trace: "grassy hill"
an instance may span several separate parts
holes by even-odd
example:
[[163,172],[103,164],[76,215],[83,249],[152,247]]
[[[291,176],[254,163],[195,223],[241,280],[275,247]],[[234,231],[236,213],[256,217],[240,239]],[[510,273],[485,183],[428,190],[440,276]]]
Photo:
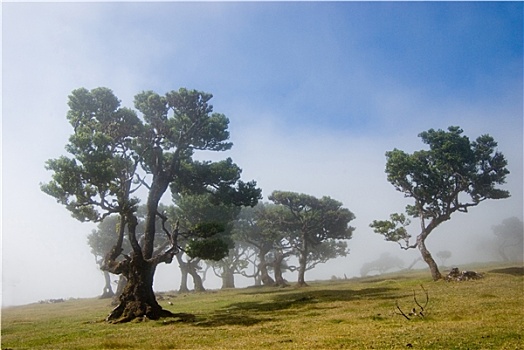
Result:
[[[524,279],[522,266],[478,265],[476,270],[486,276],[481,280],[461,282],[431,281],[429,273],[419,271],[356,279],[316,282],[305,288],[253,288],[185,294],[163,293],[160,297],[162,306],[176,313],[186,313],[187,318],[152,320],[115,325],[103,323],[103,319],[111,309],[108,300],[91,299],[73,300],[52,304],[33,304],[2,309],[1,349],[407,349],[524,349]],[[418,307],[413,297],[414,290],[419,304],[424,305],[426,297],[421,285],[428,292],[429,298],[424,317],[414,316],[409,320],[399,314],[396,304],[407,314],[412,307]]]

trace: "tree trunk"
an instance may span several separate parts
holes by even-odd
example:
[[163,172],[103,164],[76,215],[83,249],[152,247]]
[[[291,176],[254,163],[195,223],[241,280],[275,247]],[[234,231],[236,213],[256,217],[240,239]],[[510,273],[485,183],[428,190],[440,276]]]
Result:
[[189,273],[187,268],[185,267],[180,266],[181,274],[181,280],[179,290],[180,293],[185,293],[189,292],[189,290],[187,285],[188,281],[188,277]]
[[173,317],[174,315],[169,311],[162,309],[156,300],[153,290],[153,279],[156,265],[145,260],[137,254],[133,254],[127,265],[124,269],[123,273],[127,280],[127,284],[119,298],[119,303],[108,316],[106,320],[113,323],[127,322],[137,318],[147,318],[155,320],[164,317]]
[[105,271],[103,271],[105,280],[105,284],[102,295],[98,298],[102,299],[111,298],[114,296],[114,293],[112,289],[111,284],[110,276],[109,272]]
[[198,262],[200,261],[196,260],[198,261],[192,261],[188,262],[188,272],[192,277],[194,285],[194,291],[199,292],[204,292],[205,290],[204,286],[203,285],[203,281],[200,275],[198,274],[197,270]]
[[222,289],[235,288],[234,275],[232,270],[228,266],[224,266],[222,276]]
[[442,276],[438,268],[437,264],[432,257],[430,253],[427,249],[425,245],[425,237],[427,237],[427,235],[421,234],[417,237],[417,245],[421,253],[422,257],[423,260],[428,264],[433,280],[436,281],[442,278]]
[[305,238],[303,234],[303,239],[302,246],[299,252],[299,260],[298,279],[297,284],[299,287],[306,286],[308,285],[305,281],[305,275],[307,264],[308,247],[306,237]]
[[126,277],[121,274],[119,277],[117,288],[112,300],[111,305],[118,305],[120,296],[123,292],[127,283]]
[[189,264],[185,262],[184,262],[182,258],[182,251],[175,255],[179,264],[179,268],[181,273],[181,281],[179,289],[179,292],[184,293],[190,292],[187,286],[189,270],[187,265]]
[[277,251],[276,253],[275,251],[275,259],[273,263],[273,268],[275,279],[275,286],[285,287],[288,286],[288,285],[284,278],[283,279],[282,264],[285,257],[281,252]]
[[144,242],[142,250],[144,258],[148,259],[153,256],[155,235],[156,231],[156,221],[158,209],[158,204],[163,195],[166,191],[169,185],[169,180],[164,173],[160,172],[154,175],[153,178],[146,205],[147,205],[147,214],[145,222],[145,227]]
[[260,279],[264,285],[269,286],[273,286],[275,285],[275,281],[270,277],[267,268],[267,263],[265,259],[265,256],[267,252],[260,250],[258,255],[259,261],[258,268],[260,275]]

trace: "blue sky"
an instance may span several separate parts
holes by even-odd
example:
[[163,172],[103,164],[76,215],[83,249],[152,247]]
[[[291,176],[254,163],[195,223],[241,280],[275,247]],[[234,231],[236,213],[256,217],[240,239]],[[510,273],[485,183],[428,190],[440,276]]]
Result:
[[[212,155],[213,159],[230,156],[242,167],[245,180],[256,179],[267,197],[273,190],[290,190],[319,196],[328,195],[342,202],[357,215],[355,236],[349,244],[352,252],[347,259],[328,266],[331,272],[354,274],[364,262],[376,259],[384,250],[402,254],[394,244],[384,242],[367,227],[373,219],[380,219],[403,208],[406,202],[385,179],[385,152],[396,147],[410,151],[423,147],[416,135],[423,130],[459,124],[472,139],[487,132],[494,137],[511,164],[507,187],[513,194],[511,199],[484,204],[444,225],[429,248],[453,250],[456,259],[471,253],[447,247],[459,231],[463,240],[479,232],[490,235],[490,226],[509,216],[522,216],[523,50],[523,2],[322,2],[88,3],[2,3],[2,186],[3,304],[21,303],[47,298],[97,295],[101,290],[103,280],[84,240],[92,226],[75,222],[61,206],[39,191],[38,184],[50,178],[43,163],[62,154],[71,130],[65,118],[68,94],[75,88],[109,86],[126,106],[132,106],[133,95],[146,89],[162,93],[184,87],[213,92],[215,111],[228,115],[234,149],[225,155]],[[179,284],[176,276],[167,284],[158,278],[158,288],[173,289]],[[65,275],[74,278],[74,283],[58,286]],[[32,282],[41,285],[37,294],[29,292]],[[176,266],[171,266],[161,273],[175,275]],[[35,259],[19,256],[23,250]]]

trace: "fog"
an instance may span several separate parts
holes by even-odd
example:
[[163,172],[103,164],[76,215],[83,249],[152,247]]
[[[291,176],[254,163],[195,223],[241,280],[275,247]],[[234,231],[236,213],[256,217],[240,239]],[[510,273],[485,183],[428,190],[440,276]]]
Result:
[[[523,17],[509,5],[483,5],[473,11],[447,4],[441,9],[451,16],[450,23],[437,30],[428,28],[424,23],[437,20],[429,9],[386,4],[297,4],[299,13],[289,11],[290,4],[154,4],[23,4],[3,3],[2,132],[2,306],[24,304],[52,298],[80,298],[100,296],[105,282],[85,239],[96,225],[75,221],[65,208],[39,190],[39,184],[49,180],[51,174],[44,169],[45,160],[65,154],[64,147],[72,130],[66,119],[68,94],[75,88],[107,86],[130,108],[134,94],[151,89],[161,93],[184,86],[214,93],[213,106],[230,119],[232,151],[197,155],[203,159],[218,160],[229,156],[243,169],[242,180],[256,180],[266,200],[274,189],[335,198],[355,214],[353,238],[347,243],[351,254],[318,266],[305,274],[308,281],[360,275],[360,267],[387,252],[402,259],[407,267],[419,254],[417,250],[402,251],[396,243],[386,242],[368,226],[374,220],[387,219],[391,213],[403,211],[409,202],[386,181],[385,152],[396,148],[411,152],[425,147],[417,136],[421,131],[459,125],[471,139],[489,132],[498,142],[498,149],[507,157],[510,173],[503,188],[511,192],[510,199],[483,202],[466,213],[457,213],[431,233],[426,243],[433,254],[445,249],[453,253],[446,266],[496,259],[479,248],[477,242],[494,237],[491,227],[512,216],[523,218],[522,31],[507,33]],[[157,291],[175,290],[181,284],[177,263],[158,266],[154,286]],[[462,49],[463,42],[486,30],[481,24],[494,16],[500,28],[480,48]],[[373,38],[388,33],[387,23],[402,27],[388,38],[391,47]],[[436,39],[457,37],[457,42],[445,42],[432,51],[424,34]],[[208,272],[205,288],[220,288],[221,281]],[[235,283],[240,287],[253,283],[238,276]],[[413,42],[422,46],[418,49],[397,50]],[[485,57],[486,62],[476,62],[470,57]],[[421,58],[425,68],[414,69]],[[415,219],[410,232],[417,235]],[[296,274],[285,275],[293,283]],[[408,34],[423,31],[422,37]],[[264,23],[271,17],[271,29]],[[169,204],[169,192],[162,201]],[[426,268],[422,262],[415,268]]]

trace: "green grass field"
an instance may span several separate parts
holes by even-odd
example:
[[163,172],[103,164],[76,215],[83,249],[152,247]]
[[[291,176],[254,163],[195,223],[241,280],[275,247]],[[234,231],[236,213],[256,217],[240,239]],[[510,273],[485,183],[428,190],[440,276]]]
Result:
[[[102,321],[111,309],[108,300],[89,299],[71,300],[55,304],[33,304],[2,309],[1,349],[410,349],[524,349],[524,283],[523,268],[514,266],[477,265],[476,270],[485,274],[482,280],[462,282],[431,281],[428,271],[419,271],[357,279],[316,282],[305,288],[256,288],[183,294],[165,293],[160,301],[163,307],[177,313],[188,313],[195,316],[184,319],[149,320],[114,325]],[[416,305],[412,295],[414,289],[420,305],[426,301],[421,285],[429,292],[429,299],[425,317],[413,317],[410,321],[397,313],[396,301],[406,313]]]

